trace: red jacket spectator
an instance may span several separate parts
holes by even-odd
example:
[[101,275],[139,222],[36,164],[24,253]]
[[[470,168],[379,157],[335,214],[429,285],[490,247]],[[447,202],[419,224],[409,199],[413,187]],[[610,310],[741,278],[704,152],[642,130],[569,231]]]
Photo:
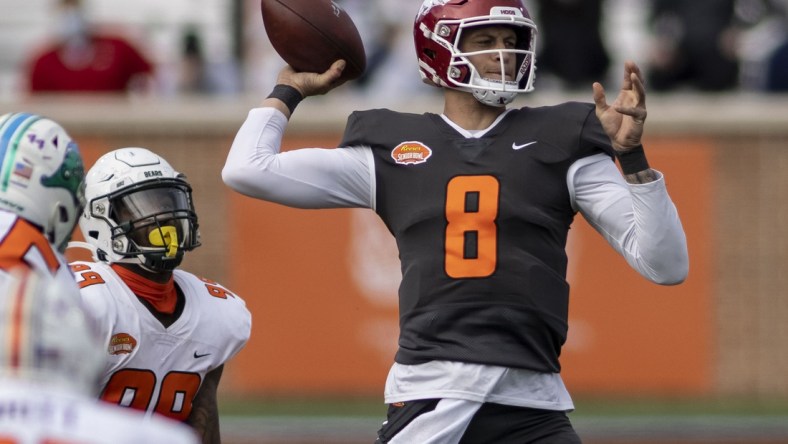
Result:
[[139,52],[123,39],[114,37],[93,35],[86,38],[83,44],[77,45],[59,43],[49,48],[33,59],[30,67],[29,86],[32,92],[72,91],[77,92],[123,92],[129,89],[135,79],[152,73],[153,69],[152,64]]
[[28,67],[29,90],[33,92],[123,92],[133,89],[149,89],[153,66],[142,54],[124,39],[94,31],[85,14],[81,0],[60,0],[58,4],[58,20],[52,31],[58,40],[31,58]]

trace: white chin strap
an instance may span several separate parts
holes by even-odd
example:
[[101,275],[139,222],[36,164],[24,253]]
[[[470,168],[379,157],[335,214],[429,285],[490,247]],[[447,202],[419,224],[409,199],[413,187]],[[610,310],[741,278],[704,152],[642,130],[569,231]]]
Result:
[[480,87],[472,89],[473,96],[480,102],[486,105],[496,107],[502,107],[507,105],[513,101],[517,95],[518,83],[510,81],[502,82],[499,80],[492,80],[477,78],[473,80],[473,86]]

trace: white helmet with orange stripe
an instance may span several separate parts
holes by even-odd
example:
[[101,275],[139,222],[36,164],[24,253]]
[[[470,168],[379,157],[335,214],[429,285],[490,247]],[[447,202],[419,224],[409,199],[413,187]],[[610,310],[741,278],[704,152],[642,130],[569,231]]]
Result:
[[183,175],[175,170],[165,159],[144,148],[132,147],[118,149],[103,155],[87,173],[85,192],[87,204],[79,224],[85,239],[94,251],[94,258],[102,262],[137,264],[152,272],[173,271],[181,262],[185,252],[200,246],[197,215],[194,208],[190,186]]
[[25,113],[11,113],[0,116],[0,208],[14,213],[39,227],[52,245],[64,251],[84,206],[83,190],[84,170],[83,162],[76,144],[59,124],[49,119],[37,115]]
[[98,375],[104,364],[103,346],[98,337],[96,322],[84,309],[76,286],[61,286],[50,275],[27,268],[21,267],[0,274],[0,372],[2,376],[35,381],[45,384],[54,384],[95,395]]

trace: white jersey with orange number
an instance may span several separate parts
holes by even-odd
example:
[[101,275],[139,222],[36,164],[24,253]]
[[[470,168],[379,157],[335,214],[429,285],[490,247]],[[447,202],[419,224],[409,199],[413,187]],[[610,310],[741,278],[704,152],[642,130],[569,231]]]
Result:
[[64,257],[51,245],[38,228],[11,212],[0,210],[0,269],[7,271],[20,266],[26,266],[36,270],[43,271],[52,276],[62,285],[75,286],[75,282]]
[[109,405],[100,401],[54,387],[12,379],[0,379],[0,433],[0,442],[11,444],[44,444],[48,443],[69,444],[198,444],[198,438],[188,426],[163,418],[155,417],[147,418],[141,413]]
[[192,408],[192,402],[207,373],[224,364],[241,350],[250,336],[251,316],[242,299],[219,284],[180,270],[174,270],[175,285],[183,292],[185,303],[182,314],[173,324],[165,328],[138,299],[109,265],[103,263],[73,262],[71,268],[75,275],[86,307],[100,322],[100,331],[106,345],[107,363],[100,380],[101,398],[112,403],[145,411],[149,413],[156,412],[177,420],[187,420]]

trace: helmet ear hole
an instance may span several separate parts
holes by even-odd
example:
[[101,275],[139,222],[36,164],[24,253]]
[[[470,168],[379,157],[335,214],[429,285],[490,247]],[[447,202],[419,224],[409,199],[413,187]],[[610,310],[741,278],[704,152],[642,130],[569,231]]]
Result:
[[59,215],[59,219],[61,223],[65,223],[68,222],[69,218],[68,212],[66,208],[64,206],[60,205],[59,207],[58,205]]
[[95,239],[99,239],[99,231],[95,230],[92,230],[88,231],[88,236],[91,238]]

